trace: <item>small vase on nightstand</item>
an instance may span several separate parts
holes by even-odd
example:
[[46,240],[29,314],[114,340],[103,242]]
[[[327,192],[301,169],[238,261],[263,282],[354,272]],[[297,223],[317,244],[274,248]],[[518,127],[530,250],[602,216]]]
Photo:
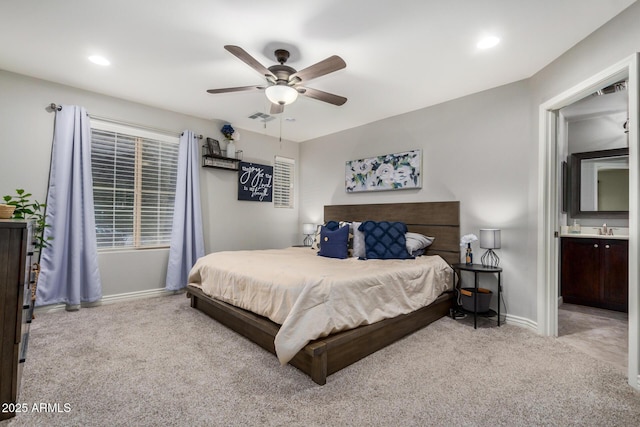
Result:
[[466,251],[465,260],[466,265],[472,265],[473,263],[473,256],[472,252],[471,245],[472,244],[468,243]]

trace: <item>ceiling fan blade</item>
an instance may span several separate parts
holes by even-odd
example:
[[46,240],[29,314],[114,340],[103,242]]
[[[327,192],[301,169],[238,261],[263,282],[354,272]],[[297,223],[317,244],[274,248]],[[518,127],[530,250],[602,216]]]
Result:
[[207,90],[208,93],[212,94],[216,94],[233,92],[237,92],[253,90],[263,90],[266,88],[261,86],[257,86],[253,85],[255,86],[232,87],[231,88],[211,89]]
[[308,67],[295,73],[290,76],[289,80],[296,78],[304,81],[319,77],[344,68],[346,67],[345,61],[337,55],[334,55],[326,59]]
[[243,49],[241,47],[232,45],[225,45],[224,48],[238,58],[257,71],[263,76],[272,76],[275,80],[275,76],[263,65],[259,62]]
[[300,94],[308,97],[339,106],[343,105],[347,100],[347,98],[319,90],[318,89],[308,88],[307,87],[303,88],[298,87]]
[[278,114],[283,112],[284,110],[284,105],[276,104],[272,103],[271,105],[270,114]]

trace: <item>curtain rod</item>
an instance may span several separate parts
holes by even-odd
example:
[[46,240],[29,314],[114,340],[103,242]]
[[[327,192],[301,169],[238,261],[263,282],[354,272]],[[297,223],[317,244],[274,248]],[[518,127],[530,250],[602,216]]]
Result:
[[[178,132],[163,129],[155,128],[137,124],[126,122],[120,120],[114,119],[98,116],[92,114],[88,114],[90,118],[117,124],[140,128],[146,130],[157,132],[173,136],[182,136],[183,132],[178,133]],[[52,103],[47,107],[52,111],[61,111],[63,106]],[[199,139],[203,139],[203,135],[195,135]]]

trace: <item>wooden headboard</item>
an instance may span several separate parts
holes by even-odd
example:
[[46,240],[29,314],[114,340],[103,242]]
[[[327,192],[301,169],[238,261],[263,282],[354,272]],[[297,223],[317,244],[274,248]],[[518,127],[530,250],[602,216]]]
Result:
[[375,204],[339,205],[325,205],[324,210],[324,221],[364,221],[368,220],[379,221],[398,221],[406,223],[409,231],[435,237],[434,243],[428,248],[427,255],[439,255],[450,264],[460,263],[460,236],[459,201],[452,202],[427,202]]

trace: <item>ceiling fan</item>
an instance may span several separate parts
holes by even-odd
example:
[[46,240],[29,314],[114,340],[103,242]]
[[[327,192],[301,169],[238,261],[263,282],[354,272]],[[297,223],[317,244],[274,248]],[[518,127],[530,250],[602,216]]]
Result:
[[290,55],[289,51],[282,49],[275,50],[274,54],[279,64],[273,65],[267,68],[239,46],[225,45],[224,48],[265,77],[267,81],[267,86],[248,86],[217,89],[210,89],[206,92],[213,94],[257,90],[265,90],[265,94],[272,104],[270,114],[276,114],[284,111],[284,106],[293,102],[297,99],[298,94],[339,106],[346,102],[348,98],[304,86],[307,81],[330,73],[345,68],[346,64],[343,59],[335,55],[299,71],[285,64]]

